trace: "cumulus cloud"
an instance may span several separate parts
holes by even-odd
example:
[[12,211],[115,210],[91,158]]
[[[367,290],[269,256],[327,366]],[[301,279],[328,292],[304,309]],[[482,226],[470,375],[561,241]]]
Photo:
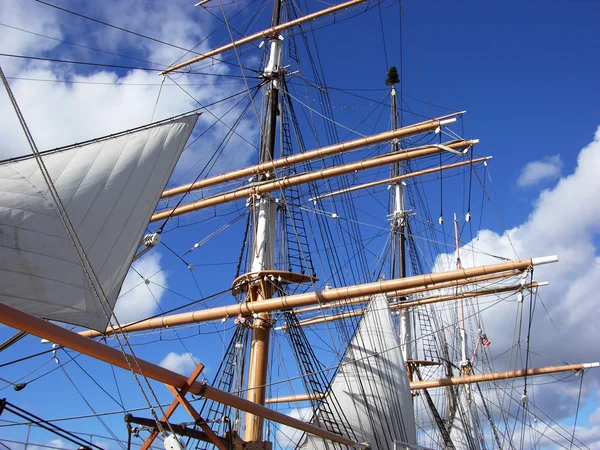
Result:
[[526,187],[539,184],[540,182],[554,180],[560,177],[563,164],[558,154],[553,156],[549,156],[540,161],[529,162],[522,170],[517,180],[517,185],[520,187]]
[[[600,203],[596,198],[600,189],[600,127],[592,142],[580,151],[574,172],[561,178],[553,188],[541,192],[530,215],[525,222],[501,235],[488,230],[481,230],[475,239],[461,248],[461,260],[466,267],[498,262],[492,254],[512,259],[558,254],[561,263],[535,267],[535,280],[551,282],[548,287],[541,288],[532,326],[530,344],[533,351],[541,356],[531,355],[530,366],[597,361],[597,343],[591,338],[596,332],[593,318],[598,317],[597,287],[600,282],[600,257],[596,245],[600,228]],[[482,313],[485,330],[489,339],[493,341],[492,356],[497,355],[496,368],[501,371],[507,369],[509,349],[513,346],[513,326],[518,318],[519,308],[524,308],[524,325],[529,309],[528,296],[522,306],[515,302],[505,302]],[[552,383],[536,388],[536,405],[555,419],[571,417],[574,413],[580,383]],[[599,386],[600,372],[591,369],[584,379],[582,400]],[[438,256],[437,268],[452,269],[453,254]],[[595,430],[591,429],[585,432],[592,436]]]
[[[198,76],[178,74],[164,81],[154,72],[132,69],[117,69],[70,65],[51,62],[3,58],[2,66],[39,149],[43,150],[71,144],[132,128],[189,111],[244,90],[243,82],[218,77],[227,74],[232,70],[224,64],[207,64],[201,71],[215,76]],[[161,69],[174,62],[192,55],[182,50],[144,39],[110,28],[98,26],[90,27],[90,23],[39,4],[26,5],[14,0],[1,4],[3,21],[21,29],[90,47],[77,47],[15,29],[3,29],[5,40],[10,46],[5,53],[156,68]],[[205,39],[207,15],[173,2],[146,2],[142,5],[132,1],[122,1],[109,10],[92,3],[86,3],[84,12],[127,29],[138,30],[152,30],[152,36],[183,48],[194,48],[197,53],[209,48],[210,42]],[[239,97],[211,107],[200,116],[196,133],[204,132],[201,143],[187,150],[176,173],[182,174],[184,169],[194,165],[203,166],[202,159],[214,152],[244,108],[245,102],[237,104]],[[31,153],[6,94],[0,92],[0,115],[5,126],[0,129],[0,159]],[[256,150],[240,137],[248,139],[259,134],[255,116],[247,115],[230,138],[233,147],[224,151],[223,159],[235,166],[247,164]],[[124,59],[110,54],[93,51],[91,47],[118,54],[131,54],[134,47],[136,60]],[[81,10],[83,4],[77,4],[74,9]],[[36,21],[29,21],[32,14],[36,15]],[[218,166],[213,171],[223,170],[223,166]]]
[[180,354],[175,352],[171,352],[160,362],[160,366],[173,371],[187,376],[191,374],[195,367],[199,364],[199,360],[195,356],[190,353],[185,352]]
[[599,407],[590,415],[589,420],[589,424],[592,425],[600,425],[600,407]]
[[114,313],[121,324],[131,322],[145,318],[155,314],[158,310],[160,302],[167,286],[166,274],[162,270],[160,263],[161,254],[150,252],[135,263],[128,273],[123,284],[120,296],[117,301]]
[[[282,448],[294,448],[301,438],[304,432],[285,425],[280,425],[276,431],[275,442]],[[294,418],[307,422],[312,418],[313,413],[311,407],[306,407],[304,408],[296,408],[289,411],[288,415]]]

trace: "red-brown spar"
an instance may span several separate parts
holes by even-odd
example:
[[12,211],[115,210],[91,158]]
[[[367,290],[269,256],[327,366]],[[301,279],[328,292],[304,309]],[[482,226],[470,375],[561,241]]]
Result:
[[[132,370],[149,378],[180,389],[186,388],[186,377],[160,366],[132,356],[54,324],[30,315],[4,304],[0,303],[0,323],[39,337],[99,360],[127,370]],[[361,445],[349,439],[257,404],[232,394],[220,390],[201,382],[196,381],[188,387],[190,392],[276,422],[349,446],[361,447]]]

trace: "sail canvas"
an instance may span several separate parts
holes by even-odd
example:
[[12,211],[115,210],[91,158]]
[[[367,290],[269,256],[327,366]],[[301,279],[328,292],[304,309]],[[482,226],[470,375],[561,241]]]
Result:
[[[154,126],[81,145],[44,153],[42,157],[77,235],[106,295],[112,311],[125,276],[151,216],[198,117],[194,114]],[[3,287],[1,302],[36,316],[100,330],[106,327],[108,319],[99,304],[61,220],[34,156],[0,164],[0,283]]]
[[[416,432],[412,400],[399,340],[392,319],[386,296],[380,294],[373,297],[356,333],[349,346],[341,366],[333,381],[328,396],[334,396],[345,414],[349,427],[357,437],[357,441],[368,443],[372,450],[395,449],[394,441],[410,444],[416,443]],[[308,450],[326,449],[325,441],[310,435],[303,449]]]

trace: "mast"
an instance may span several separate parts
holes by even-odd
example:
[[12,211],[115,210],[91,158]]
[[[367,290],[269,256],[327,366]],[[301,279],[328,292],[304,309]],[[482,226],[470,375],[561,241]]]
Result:
[[[391,217],[392,239],[392,263],[390,273],[391,279],[398,277],[403,278],[407,277],[406,264],[406,213],[405,182],[398,178],[393,184],[392,196],[393,210]],[[412,358],[411,344],[412,340],[411,323],[411,313],[409,309],[402,309],[400,316],[400,338],[402,353],[405,363]],[[386,81],[391,89],[391,109],[393,130],[398,127],[398,116],[397,101],[395,85],[400,81],[395,67],[390,67]],[[402,162],[396,162],[391,169],[391,177],[401,177],[405,172]],[[392,142],[392,153],[398,152],[401,148],[399,140],[395,138]],[[409,368],[408,377],[412,382],[412,372]]]
[[[471,371],[471,365],[467,355],[467,340],[465,323],[464,302],[462,295],[459,301],[459,314],[460,326],[459,330],[461,343],[461,362],[460,360],[461,375],[466,376],[470,375]],[[462,264],[460,259],[459,246],[459,238],[458,221],[455,213],[454,215],[454,228],[456,252],[456,269],[458,270],[462,269]],[[460,295],[461,288],[457,287],[456,295]]]
[[[261,136],[259,159],[259,164],[274,160],[274,156],[279,97],[281,49],[281,36],[273,33],[269,42],[270,48],[269,59],[262,75],[269,81],[266,87],[266,111]],[[250,352],[247,398],[251,402],[261,405],[265,405],[270,333],[272,326],[271,315],[268,311],[256,315],[254,319]],[[251,273],[258,273],[274,269],[275,226],[276,216],[276,207],[271,194],[267,193],[263,195],[253,196],[255,232],[253,244],[253,253],[251,265]],[[262,417],[247,412],[244,435],[245,441],[258,441],[262,439],[264,421]],[[259,282],[248,288],[248,301],[257,302],[271,298],[274,292],[271,284]],[[272,14],[271,27],[276,27],[280,21],[281,0],[275,0]],[[268,177],[263,174],[261,182]]]

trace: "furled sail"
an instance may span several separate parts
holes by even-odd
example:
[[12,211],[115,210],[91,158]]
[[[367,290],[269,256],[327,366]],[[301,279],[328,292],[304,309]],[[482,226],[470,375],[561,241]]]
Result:
[[[351,342],[342,364],[332,383],[328,395],[334,395],[344,412],[349,426],[357,437],[358,442],[367,442],[373,450],[404,448],[393,444],[396,442],[416,445],[416,431],[414,413],[409,384],[397,334],[394,329],[392,318],[386,295],[376,295],[372,299],[356,333]],[[307,442],[301,447],[305,450],[319,450],[329,448],[323,440],[313,436],[307,436]]]
[[[62,202],[109,302],[112,310],[131,262],[160,196],[195,125],[198,115],[192,114],[80,145],[44,152],[42,156]],[[93,292],[59,216],[36,160],[32,156],[0,162],[0,284],[2,288],[0,302],[42,318],[64,322],[104,331],[108,321]]]

